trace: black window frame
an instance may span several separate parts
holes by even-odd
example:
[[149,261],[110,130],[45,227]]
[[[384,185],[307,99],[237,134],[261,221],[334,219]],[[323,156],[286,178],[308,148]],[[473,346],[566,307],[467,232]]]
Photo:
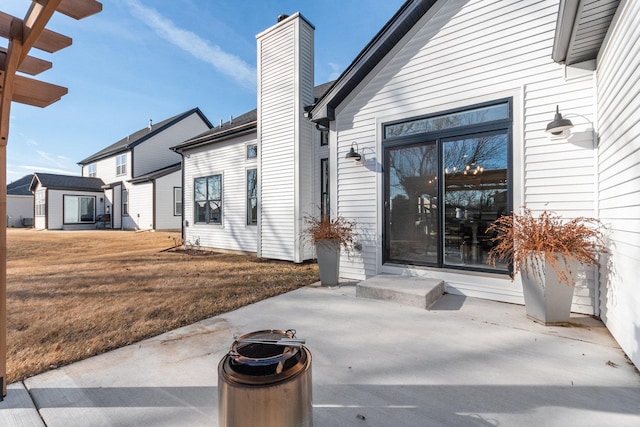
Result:
[[330,171],[330,164],[328,158],[321,158],[320,161],[320,203],[321,217],[326,217],[330,215],[331,206],[330,205]]
[[[211,175],[194,178],[194,192],[193,197],[194,205],[194,210],[193,214],[194,224],[205,224],[222,225],[223,221],[223,178],[222,174],[214,174]],[[219,179],[219,198],[210,197],[209,190],[209,181],[214,179]],[[199,180],[204,180],[206,190],[205,199],[199,200],[196,198],[197,194],[197,184]],[[199,220],[197,203],[204,201],[206,205],[206,209],[204,211],[204,221]],[[212,219],[212,214],[211,203],[215,203],[218,202],[218,207],[219,213],[217,220],[214,216]]]
[[[506,131],[507,139],[507,214],[513,211],[513,98],[509,97],[449,110],[438,112],[434,114],[408,118],[381,124],[383,155],[383,183],[383,208],[382,263],[421,265],[443,269],[463,270],[501,274],[508,274],[512,267],[508,266],[508,271],[474,266],[467,266],[444,263],[445,244],[444,240],[445,208],[443,203],[439,204],[438,211],[440,236],[438,240],[437,257],[437,263],[425,263],[395,259],[390,256],[389,231],[389,208],[388,204],[389,192],[389,170],[387,162],[388,149],[435,141],[437,147],[439,167],[438,178],[441,183],[444,175],[443,158],[443,142],[453,138],[469,136],[501,130]],[[488,122],[449,128],[434,132],[419,133],[403,136],[385,138],[387,126],[424,119],[433,118],[492,106],[500,104],[507,104],[507,118]],[[439,185],[438,200],[444,201],[444,194],[443,185]]]
[[[246,225],[251,226],[257,226],[257,214],[258,196],[257,187],[258,177],[257,168],[246,169]],[[253,183],[253,188],[250,187],[252,182],[249,174],[254,174]],[[255,212],[253,209],[255,205]]]
[[329,144],[329,131],[327,130],[321,130],[320,133],[320,146],[328,146]]
[[[73,194],[63,194],[63,225],[70,225],[93,224],[96,222],[96,213],[97,205],[96,201],[97,197],[96,196]],[[79,220],[74,222],[68,222],[66,217],[67,201],[70,198],[75,198],[79,200],[77,205],[79,210],[78,214]],[[83,216],[81,210],[82,206],[81,199],[88,199],[92,201],[92,214],[90,219],[83,220],[82,218]]]

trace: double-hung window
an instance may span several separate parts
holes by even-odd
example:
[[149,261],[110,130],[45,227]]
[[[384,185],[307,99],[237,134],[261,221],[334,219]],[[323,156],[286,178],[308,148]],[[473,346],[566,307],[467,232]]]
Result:
[[182,214],[182,188],[180,187],[174,187],[174,216],[181,216]]
[[88,177],[96,177],[97,175],[97,164],[95,163],[88,165],[87,169]]
[[196,178],[194,181],[194,223],[218,224],[222,224],[222,175],[212,175],[212,176]]
[[45,190],[38,190],[35,194],[35,215],[38,216],[45,216],[46,214],[46,199]]
[[116,176],[126,175],[127,171],[127,155],[126,153],[116,157]]

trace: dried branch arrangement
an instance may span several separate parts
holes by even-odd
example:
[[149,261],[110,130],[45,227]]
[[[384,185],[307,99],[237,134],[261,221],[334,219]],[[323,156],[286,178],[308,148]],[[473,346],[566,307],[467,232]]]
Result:
[[603,224],[595,218],[580,217],[567,221],[558,216],[545,211],[535,218],[530,209],[524,208],[521,214],[514,213],[510,216],[502,216],[491,225],[487,231],[497,233],[496,237],[492,238],[494,245],[489,252],[487,262],[495,266],[497,261],[506,261],[513,265],[512,278],[523,266],[527,273],[536,275],[540,274],[540,265],[544,259],[557,274],[559,282],[574,286],[576,281],[572,270],[559,265],[559,259],[552,255],[556,253],[566,267],[569,261],[576,261],[581,264],[600,266],[598,259],[598,253],[606,253],[603,231]]
[[311,243],[315,245],[318,242],[326,240],[338,240],[341,246],[346,250],[355,242],[356,232],[356,223],[341,216],[332,219],[326,216],[318,218],[310,216],[305,216],[305,221],[308,225],[304,232],[309,238]]

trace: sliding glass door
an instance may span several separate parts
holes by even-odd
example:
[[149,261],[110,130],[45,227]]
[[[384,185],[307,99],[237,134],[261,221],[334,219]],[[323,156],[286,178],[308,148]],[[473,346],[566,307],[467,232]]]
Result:
[[384,261],[388,262],[443,267],[506,272],[508,265],[491,266],[486,263],[487,255],[493,244],[491,234],[486,230],[500,216],[511,212],[510,168],[511,134],[510,101],[503,101],[483,106],[478,106],[465,110],[385,125],[384,156]]
[[387,149],[385,159],[387,173],[386,188],[387,198],[385,202],[387,222],[386,242],[387,259],[405,262],[416,262],[422,264],[438,264],[438,243],[440,232],[438,205],[438,188],[437,184],[438,168],[437,146],[435,142],[418,144]]

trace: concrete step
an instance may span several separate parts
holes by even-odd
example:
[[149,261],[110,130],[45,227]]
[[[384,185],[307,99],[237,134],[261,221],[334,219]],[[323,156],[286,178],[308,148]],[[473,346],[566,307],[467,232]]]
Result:
[[383,274],[364,280],[356,285],[356,296],[362,298],[366,298],[392,302],[400,304],[428,309],[444,294],[445,288],[443,280],[429,278],[410,276],[403,276],[388,274]]

